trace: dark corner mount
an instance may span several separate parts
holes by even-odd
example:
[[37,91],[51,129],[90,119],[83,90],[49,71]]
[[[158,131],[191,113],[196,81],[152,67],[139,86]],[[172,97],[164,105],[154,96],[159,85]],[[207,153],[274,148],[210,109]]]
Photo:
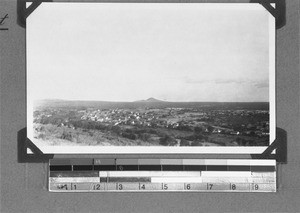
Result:
[[[276,138],[274,142],[261,154],[253,154],[251,155],[252,159],[276,159],[277,162],[286,164],[287,162],[287,135],[286,131],[280,128],[276,128]],[[276,151],[275,154],[273,154],[271,153],[275,150]]]
[[[17,0],[17,24],[22,27],[25,28],[26,28],[26,18],[43,2],[52,2],[52,0]],[[31,1],[30,7],[29,5],[27,9],[26,7],[26,4],[27,2],[30,3]]]
[[[18,131],[18,162],[21,163],[25,163],[30,162],[34,163],[47,162],[54,157],[54,154],[45,154],[32,142],[27,138],[27,128],[24,128]],[[29,149],[33,152],[31,154],[27,153],[27,149]]]
[[[275,17],[276,21],[276,29],[279,29],[286,25],[286,4],[285,0],[250,0],[250,3],[259,3]],[[271,4],[272,4],[275,3],[276,5],[275,9]]]
[[[275,17],[276,21],[276,29],[279,29],[283,27],[286,23],[286,4],[285,0],[250,0],[250,3],[259,3],[264,7]],[[17,22],[21,27],[26,28],[26,18],[43,2],[51,2],[54,0],[17,0]],[[32,3],[27,9],[26,7],[26,3],[28,2],[32,2]],[[271,5],[273,3],[277,4],[275,9],[272,5]]]

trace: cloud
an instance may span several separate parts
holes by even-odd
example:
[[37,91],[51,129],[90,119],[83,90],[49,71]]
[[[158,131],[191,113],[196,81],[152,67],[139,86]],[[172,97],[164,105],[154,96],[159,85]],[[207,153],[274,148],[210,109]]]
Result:
[[239,84],[246,83],[246,82],[245,80],[237,79],[218,79],[214,81],[216,84],[233,84],[231,83]]
[[269,87],[269,83],[268,79],[266,79],[258,81],[253,80],[237,79],[218,79],[214,80],[208,79],[185,79],[185,83],[190,84],[207,84],[211,83],[220,84],[245,84],[252,85],[257,88],[267,88]]
[[224,84],[233,84],[231,83],[239,84],[246,83],[247,81],[239,79],[218,79],[214,80],[208,79],[198,79],[200,80],[194,79],[186,79],[185,82],[189,84],[203,84],[207,83]]
[[191,79],[187,79],[186,78],[185,83],[190,84],[198,84],[209,83],[212,81],[203,79],[199,80],[201,79],[197,80]]
[[269,82],[267,81],[264,81],[256,83],[253,85],[258,88],[265,88],[269,87]]

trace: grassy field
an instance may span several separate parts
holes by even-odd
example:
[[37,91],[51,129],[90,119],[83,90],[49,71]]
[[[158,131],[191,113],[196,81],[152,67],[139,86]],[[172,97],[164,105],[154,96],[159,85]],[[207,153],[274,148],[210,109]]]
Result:
[[136,140],[132,140],[122,137],[120,137],[112,132],[103,132],[96,130],[88,130],[79,128],[75,129],[66,127],[60,127],[50,124],[42,125],[44,124],[34,124],[34,137],[39,143],[44,144],[55,146],[60,145],[73,145],[78,146],[82,145],[95,146],[142,146],[140,145],[147,146],[159,146],[159,139],[154,137],[150,137],[148,142],[137,139]]
[[266,138],[255,138],[247,136],[242,136],[218,134],[198,134],[194,132],[163,128],[151,129],[135,129],[131,127],[121,127],[118,131],[77,128],[72,128],[65,126],[59,126],[51,124],[38,124],[34,123],[34,136],[35,140],[39,145],[58,146],[255,146],[264,145],[266,142]]

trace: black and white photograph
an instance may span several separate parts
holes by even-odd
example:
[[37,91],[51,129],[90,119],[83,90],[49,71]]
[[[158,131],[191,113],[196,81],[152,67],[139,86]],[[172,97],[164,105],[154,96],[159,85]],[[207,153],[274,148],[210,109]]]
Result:
[[296,0],[162,0],[133,1],[81,0],[0,0],[0,125],[0,213],[46,213],[53,212],[74,213],[97,212],[136,213],[262,212],[299,212],[300,176],[300,124],[299,53],[300,1]]
[[45,153],[184,153],[260,153],[275,140],[275,18],[260,4],[163,3],[48,3],[44,2],[27,19],[26,39],[27,87],[27,137]]

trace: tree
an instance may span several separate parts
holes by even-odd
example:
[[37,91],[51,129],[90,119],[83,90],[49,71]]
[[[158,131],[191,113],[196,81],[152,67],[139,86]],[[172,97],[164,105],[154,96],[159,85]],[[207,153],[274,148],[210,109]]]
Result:
[[199,141],[193,141],[191,144],[191,146],[199,146]]
[[208,132],[212,133],[210,132],[212,132],[214,128],[213,127],[209,125],[207,128]]
[[118,135],[120,135],[121,131],[121,127],[117,126],[113,126],[112,129],[112,131],[116,133]]
[[150,138],[150,134],[147,133],[143,133],[139,135],[139,138],[144,141],[148,141]]
[[190,141],[189,141],[185,139],[181,139],[180,144],[180,146],[190,146]]
[[132,133],[128,133],[124,132],[122,134],[123,137],[133,140],[136,140],[137,138],[138,137],[134,134]]
[[195,127],[194,129],[195,133],[202,133],[202,128],[200,127]]
[[71,133],[69,132],[67,132],[64,130],[60,138],[63,139],[67,140],[72,141],[72,137],[73,138]]
[[160,138],[160,144],[165,146],[174,145],[176,143],[176,139],[168,135],[164,135],[166,136]]

